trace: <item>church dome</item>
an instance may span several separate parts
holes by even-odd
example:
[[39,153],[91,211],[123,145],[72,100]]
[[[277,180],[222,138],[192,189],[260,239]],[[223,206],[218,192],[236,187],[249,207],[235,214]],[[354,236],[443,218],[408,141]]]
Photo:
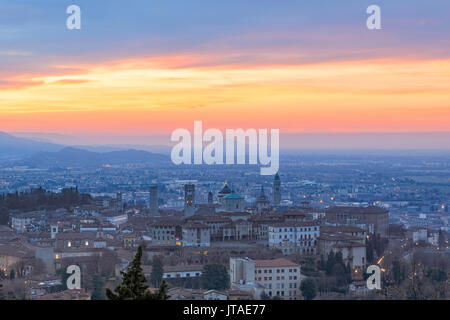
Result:
[[224,186],[222,189],[219,193],[222,194],[231,194],[232,192],[232,191],[228,186],[226,182]]
[[243,199],[244,197],[236,193],[235,193],[234,189],[230,194],[224,197],[224,199]]

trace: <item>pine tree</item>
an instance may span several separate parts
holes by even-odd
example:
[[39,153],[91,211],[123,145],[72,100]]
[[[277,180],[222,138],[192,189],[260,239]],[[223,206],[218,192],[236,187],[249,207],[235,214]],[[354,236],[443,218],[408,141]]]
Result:
[[161,284],[163,273],[163,266],[162,262],[160,258],[156,256],[154,256],[152,262],[152,272],[150,278],[150,284],[156,287],[160,286]]
[[167,284],[163,281],[158,292],[152,294],[148,289],[147,280],[143,272],[141,265],[142,252],[142,248],[140,245],[134,258],[126,272],[121,272],[123,279],[121,284],[114,289],[114,294],[110,289],[106,289],[106,296],[111,300],[166,300],[170,297],[167,294]]

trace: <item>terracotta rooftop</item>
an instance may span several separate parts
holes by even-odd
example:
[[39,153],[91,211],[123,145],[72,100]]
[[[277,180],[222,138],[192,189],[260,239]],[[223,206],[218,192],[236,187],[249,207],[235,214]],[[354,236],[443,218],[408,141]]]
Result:
[[277,258],[279,259],[263,260],[254,260],[255,266],[256,267],[298,267],[299,265],[291,261],[284,258]]
[[383,214],[389,212],[385,209],[380,207],[375,206],[361,207],[336,206],[334,206],[325,210],[326,213],[336,214],[340,213],[357,214]]

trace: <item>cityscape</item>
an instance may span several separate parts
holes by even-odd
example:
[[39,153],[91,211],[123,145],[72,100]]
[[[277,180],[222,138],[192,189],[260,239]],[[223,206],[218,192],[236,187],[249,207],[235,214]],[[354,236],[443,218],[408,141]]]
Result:
[[[132,159],[119,164],[86,165],[87,154],[96,152],[62,146],[60,151],[46,154],[61,160],[23,164],[37,155],[25,156],[25,160],[3,160],[0,172],[1,191],[0,206],[1,238],[0,249],[3,295],[11,299],[105,299],[105,288],[114,288],[131,262],[138,247],[143,249],[142,269],[154,290],[165,280],[170,299],[182,300],[355,299],[448,299],[449,243],[449,154],[380,152],[369,156],[363,153],[319,153],[312,151],[282,156],[280,172],[273,176],[261,176],[257,166],[174,166],[166,153],[142,152],[156,159],[155,164]],[[368,290],[366,270],[369,265],[378,265],[382,272],[381,290]],[[68,291],[66,268],[77,264],[81,270],[81,289]],[[30,140],[7,135],[18,146]],[[312,289],[300,286],[308,279],[313,279]],[[134,151],[121,151],[123,161],[130,152],[133,159]]]
[[289,305],[297,310],[316,301],[450,301],[450,29],[448,0],[368,1],[294,1],[191,0],[152,1],[60,0],[0,0],[0,305],[15,301],[58,301],[165,300],[173,306],[164,310],[182,316],[231,317],[237,315],[265,316]]

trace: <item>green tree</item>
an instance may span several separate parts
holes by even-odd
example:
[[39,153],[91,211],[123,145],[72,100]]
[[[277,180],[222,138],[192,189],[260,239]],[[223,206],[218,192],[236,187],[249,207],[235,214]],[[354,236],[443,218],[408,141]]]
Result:
[[336,260],[335,255],[333,251],[330,251],[328,255],[327,262],[326,260],[325,266],[325,270],[327,275],[331,275],[333,268],[336,263]]
[[326,268],[326,264],[324,258],[324,257],[322,254],[321,257],[319,261],[318,260],[317,269],[320,270],[325,270]]
[[154,256],[152,260],[152,270],[150,278],[150,284],[154,286],[155,288],[160,286],[162,281],[163,273],[163,264],[161,258],[157,256]]
[[400,262],[401,261],[395,260],[394,260],[392,264],[392,269],[394,281],[397,286],[398,286],[403,282],[405,275],[405,271]]
[[104,285],[104,283],[99,275],[94,275],[92,278],[92,282],[93,292],[91,296],[91,300],[105,300],[105,297],[103,289]]
[[317,288],[316,283],[313,279],[309,278],[307,278],[301,282],[300,289],[305,300],[312,300],[316,297],[317,293]]
[[148,289],[149,287],[141,266],[142,248],[140,245],[134,258],[126,272],[121,272],[123,278],[121,284],[114,289],[114,294],[110,289],[106,289],[106,295],[108,299],[113,300],[167,300],[170,296],[167,295],[167,284],[163,281],[158,292],[152,294]]
[[374,251],[373,247],[372,242],[366,239],[366,261],[370,264],[372,264],[374,261]]
[[202,285],[204,289],[211,290],[211,289],[220,290],[228,289],[229,285],[229,278],[227,270],[225,266],[218,264],[205,265],[202,274]]
[[53,289],[54,291],[55,292],[67,290],[67,281],[70,276],[71,275],[66,272],[66,269],[62,268],[56,270],[56,274],[60,276],[61,278],[61,285],[58,286]]
[[337,284],[340,287],[342,287],[346,285],[347,283],[347,278],[344,265],[340,263],[336,263],[333,267],[332,272],[331,274],[336,278]]
[[346,274],[346,279],[347,283],[350,283],[352,280],[352,271],[349,261],[346,266],[345,272]]

